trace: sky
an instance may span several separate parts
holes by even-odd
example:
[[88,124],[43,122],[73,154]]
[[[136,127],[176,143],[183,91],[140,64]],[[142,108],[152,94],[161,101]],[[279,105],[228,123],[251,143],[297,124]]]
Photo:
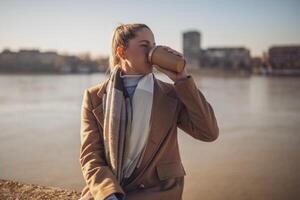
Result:
[[289,45],[300,44],[300,0],[179,0],[153,0],[149,1],[139,0],[132,1],[72,0],[0,0],[0,51],[7,48],[14,51],[21,49],[39,49],[43,51],[56,51],[60,53],[78,54],[89,53],[94,57],[99,55],[108,56],[110,51],[112,32],[120,23],[146,23],[154,33],[156,43],[169,46],[178,51],[182,52],[182,33],[191,30],[201,31],[201,48],[220,47],[245,47],[250,49],[252,56],[259,56],[273,45]]

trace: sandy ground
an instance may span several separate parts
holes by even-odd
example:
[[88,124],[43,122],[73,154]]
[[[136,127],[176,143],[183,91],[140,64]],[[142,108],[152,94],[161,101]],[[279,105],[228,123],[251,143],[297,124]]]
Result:
[[31,184],[26,184],[18,182],[5,180],[0,179],[0,199],[3,200],[34,200],[38,199],[49,200],[78,200],[80,195],[81,194],[75,191],[70,191],[62,189],[55,187],[50,187],[42,186]]

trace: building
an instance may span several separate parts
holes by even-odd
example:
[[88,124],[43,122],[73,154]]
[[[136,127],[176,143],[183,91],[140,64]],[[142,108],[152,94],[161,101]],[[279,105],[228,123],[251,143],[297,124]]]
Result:
[[52,51],[42,52],[38,50],[29,50],[23,49],[18,52],[13,52],[7,49],[0,53],[0,72],[19,73],[90,73],[94,72],[105,71],[103,68],[103,63],[102,59],[98,60],[93,60],[88,57],[82,57],[67,55],[60,55],[57,53]]
[[281,46],[271,47],[268,52],[268,60],[272,68],[272,70],[281,69],[300,70],[300,45],[298,46]]
[[183,33],[183,52],[185,59],[186,57],[187,62],[186,66],[188,70],[200,69],[200,61],[201,43],[201,33],[197,31],[189,31]]
[[202,49],[201,46],[201,33],[198,31],[188,31],[183,33],[183,54],[186,59],[187,63],[187,70],[196,70],[202,68],[210,68],[226,70],[238,70],[251,71],[251,61],[250,50],[244,47],[222,47]]
[[205,50],[202,51],[201,62],[202,66],[208,68],[217,68],[227,70],[240,70],[251,71],[251,60],[250,51],[247,49],[243,47],[222,47],[220,48],[209,48]]

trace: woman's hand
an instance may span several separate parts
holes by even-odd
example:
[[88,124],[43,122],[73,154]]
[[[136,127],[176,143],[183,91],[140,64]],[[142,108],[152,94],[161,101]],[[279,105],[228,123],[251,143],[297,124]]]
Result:
[[[158,69],[158,71],[159,71],[167,75],[171,80],[175,82],[181,79],[183,79],[187,77],[188,75],[186,69],[186,67],[184,67],[183,71],[178,73],[176,72],[171,71],[163,68],[158,65],[153,65],[154,67]],[[166,46],[162,46],[170,52],[185,59],[183,55],[175,50],[170,48],[171,47]]]

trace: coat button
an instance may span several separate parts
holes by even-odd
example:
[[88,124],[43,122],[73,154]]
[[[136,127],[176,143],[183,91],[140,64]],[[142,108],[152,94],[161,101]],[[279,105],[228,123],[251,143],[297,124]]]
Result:
[[145,188],[145,185],[144,184],[140,184],[139,187],[140,188]]

